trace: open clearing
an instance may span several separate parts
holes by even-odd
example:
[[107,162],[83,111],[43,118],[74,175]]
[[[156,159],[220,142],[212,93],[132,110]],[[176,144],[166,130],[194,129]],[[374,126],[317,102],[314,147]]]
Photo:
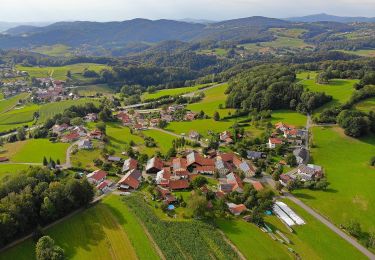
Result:
[[[139,223],[133,214],[127,208],[125,204],[121,202],[121,198],[116,196],[109,196],[96,205],[54,226],[47,230],[47,234],[51,236],[64,250],[68,259],[138,259],[158,259],[157,255]],[[13,248],[0,255],[0,259],[34,259],[35,250],[33,241],[30,239]]]
[[157,130],[149,129],[151,130],[143,131],[144,136],[152,137],[156,142],[157,143],[157,147],[156,150],[158,150],[162,153],[164,154],[167,153],[170,148],[172,148],[172,141],[178,138],[174,136]]
[[108,86],[109,85],[103,84],[99,84],[97,85],[90,85],[77,87],[78,94],[81,96],[94,96],[98,93],[105,95],[108,94],[113,94],[114,92],[115,91]]
[[34,52],[51,56],[62,57],[68,57],[73,55],[72,50],[69,46],[61,44],[54,44],[56,45],[47,46],[47,45],[34,48],[31,50]]
[[[340,79],[332,79],[329,84],[320,84],[316,83],[315,78],[317,74],[314,72],[308,73],[304,72],[297,75],[297,79],[300,80],[300,84],[311,91],[316,92],[324,92],[329,95],[333,96],[333,100],[319,108],[316,112],[320,112],[321,110],[325,108],[343,104],[349,100],[355,90],[353,85],[358,82],[358,80]],[[310,77],[308,80],[308,74]]]
[[38,111],[39,110],[39,106],[34,104],[30,104],[23,107],[21,107],[2,114],[0,114],[0,125],[7,125],[18,124],[27,123],[33,121],[34,117],[34,113]]
[[29,67],[17,65],[16,68],[17,70],[24,71],[28,72],[30,77],[52,77],[55,79],[62,80],[66,80],[67,78],[66,76],[68,71],[71,71],[72,74],[79,74],[83,73],[84,69],[95,70],[93,71],[99,72],[104,69],[110,69],[107,65],[91,63],[78,63],[76,64],[71,65],[56,67]]
[[276,111],[272,111],[271,123],[274,124],[278,122],[281,122],[293,125],[297,127],[305,127],[307,119],[306,115],[301,114],[295,111],[289,110],[274,110]]
[[313,142],[316,147],[312,149],[312,154],[313,162],[323,167],[330,185],[327,191],[298,190],[293,192],[293,194],[309,205],[316,209],[331,220],[337,225],[346,224],[351,220],[358,220],[366,231],[375,231],[375,207],[373,207],[375,200],[375,195],[374,191],[375,183],[375,168],[368,165],[371,158],[375,154],[375,137],[371,136],[360,139],[356,139],[345,136],[341,128],[335,127],[313,127]]
[[345,53],[357,55],[365,57],[375,57],[375,49],[363,49],[359,50],[353,51],[342,50],[338,50]]
[[30,166],[29,165],[13,164],[2,163],[1,165],[0,163],[0,181],[7,176],[19,174],[18,173],[21,171],[29,168]]
[[375,113],[375,96],[374,98],[370,98],[362,101],[355,105],[355,108],[361,111],[366,112],[374,111]]
[[160,98],[166,96],[175,96],[193,92],[198,90],[203,87],[211,85],[212,84],[201,84],[199,85],[194,85],[196,86],[177,88],[169,89],[165,89],[157,91],[154,93],[150,93],[146,92],[141,95],[142,100],[153,99],[155,99]]
[[44,155],[47,159],[51,158],[55,160],[60,159],[61,163],[65,162],[66,155],[66,151],[70,144],[64,143],[52,143],[47,139],[28,139],[28,140],[5,144],[4,147],[5,152],[1,153],[0,155],[9,158],[11,162],[24,163],[42,163]]

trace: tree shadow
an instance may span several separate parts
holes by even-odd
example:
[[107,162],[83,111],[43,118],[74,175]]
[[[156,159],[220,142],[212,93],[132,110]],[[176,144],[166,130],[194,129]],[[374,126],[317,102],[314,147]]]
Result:
[[298,192],[294,192],[293,195],[298,198],[311,200],[315,200],[316,198],[314,196],[307,194]]

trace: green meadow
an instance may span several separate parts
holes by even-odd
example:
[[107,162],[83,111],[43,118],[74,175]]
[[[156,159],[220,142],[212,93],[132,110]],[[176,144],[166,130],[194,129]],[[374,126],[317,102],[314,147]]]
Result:
[[[311,91],[318,92],[324,92],[329,95],[333,96],[333,100],[319,108],[316,112],[318,112],[325,108],[343,104],[349,100],[355,90],[353,85],[358,82],[358,80],[340,79],[332,79],[329,84],[320,84],[316,83],[315,78],[317,74],[316,72],[307,73],[309,72],[304,72],[297,74],[297,79],[302,86]],[[311,77],[308,79],[308,75]]]
[[196,86],[177,88],[169,89],[165,89],[157,91],[154,93],[150,93],[146,92],[141,95],[142,100],[152,99],[155,99],[160,98],[164,96],[176,96],[184,94],[193,92],[198,90],[203,87],[210,85],[211,84],[201,84],[199,85],[194,85]]
[[218,86],[204,91],[205,96],[204,99],[197,103],[189,104],[186,108],[195,112],[199,112],[202,110],[208,115],[212,117],[216,110],[220,115],[222,117],[226,116],[230,113],[234,113],[234,109],[219,109],[219,106],[225,107],[225,103],[227,95],[226,96],[225,92],[228,86],[225,82],[224,84]]
[[34,113],[38,111],[39,110],[39,106],[37,105],[32,104],[17,108],[2,114],[0,114],[0,125],[7,125],[18,124],[27,123],[33,121],[34,117]]
[[0,114],[2,114],[6,112],[16,106],[18,102],[20,99],[24,99],[28,97],[30,95],[27,93],[22,93],[15,96],[13,96],[7,99],[4,99],[0,100]]
[[375,168],[369,165],[370,158],[375,155],[375,136],[369,136],[360,139],[356,139],[346,136],[341,128],[335,127],[314,127],[312,132],[314,148],[312,148],[312,155],[313,163],[323,166],[324,171],[330,184],[329,189],[325,191],[297,190],[292,193],[298,197],[306,203],[311,206],[338,225],[345,225],[351,220],[357,220],[365,230],[375,232],[375,206],[375,195],[374,191],[375,183]]
[[38,120],[38,121],[43,123],[44,122],[48,119],[59,113],[63,113],[65,109],[66,109],[74,105],[82,105],[88,103],[93,103],[98,106],[99,102],[98,101],[94,99],[82,98],[81,99],[75,100],[67,100],[56,102],[49,103],[41,105],[39,111],[40,116]]
[[157,150],[164,154],[167,153],[170,148],[172,148],[172,141],[176,139],[177,137],[174,136],[160,131],[151,129],[152,130],[148,130],[141,132],[146,136],[151,137],[156,141],[157,145]]
[[32,49],[32,51],[38,53],[50,56],[63,57],[68,57],[73,55],[72,49],[69,46],[61,44],[56,44],[54,45],[46,46],[48,45],[43,46],[40,46]]
[[375,49],[362,49],[353,51],[342,50],[338,50],[345,53],[350,54],[358,55],[364,57],[375,57]]
[[297,127],[302,127],[306,126],[307,119],[306,115],[301,114],[295,111],[289,110],[274,110],[276,111],[272,111],[271,123],[274,124],[281,122],[293,125]]
[[16,68],[21,71],[26,71],[28,72],[30,77],[52,77],[55,79],[61,80],[65,80],[67,79],[66,75],[69,70],[73,74],[79,74],[83,73],[84,69],[95,70],[93,71],[99,72],[104,69],[108,69],[110,68],[106,65],[91,63],[77,63],[77,64],[55,67],[29,67],[17,65]]
[[106,95],[107,94],[113,94],[114,92],[115,91],[108,86],[109,85],[103,84],[99,84],[97,85],[90,85],[77,87],[78,94],[81,96],[94,96],[98,93]]
[[362,101],[355,105],[355,108],[361,111],[366,112],[374,111],[375,113],[375,96],[374,98],[370,98]]
[[1,164],[0,165],[0,181],[4,178],[8,176],[15,175],[19,173],[21,171],[29,168],[31,166],[27,165],[19,164],[13,164],[3,163]]
[[[68,259],[111,259],[115,260],[128,259],[159,259],[156,251],[146,235],[141,225],[133,214],[121,200],[121,197],[111,195],[98,204],[75,215],[48,229],[46,233],[54,239],[57,244],[63,248]],[[24,242],[0,254],[0,259],[11,259],[26,260],[35,259],[35,246],[33,240],[29,239]]]
[[42,163],[44,155],[47,159],[51,158],[55,160],[60,159],[61,163],[65,162],[66,155],[66,151],[70,144],[64,143],[52,143],[47,139],[28,139],[28,140],[5,144],[3,148],[4,150],[0,155],[4,156],[9,158],[11,162],[22,163]]

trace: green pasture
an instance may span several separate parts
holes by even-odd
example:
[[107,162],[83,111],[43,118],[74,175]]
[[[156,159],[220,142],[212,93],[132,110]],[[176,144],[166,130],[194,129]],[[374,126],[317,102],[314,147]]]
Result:
[[167,153],[170,148],[172,148],[172,141],[176,139],[177,137],[174,136],[160,131],[151,129],[152,130],[148,130],[141,132],[146,136],[151,137],[156,141],[157,145],[157,150],[161,150],[159,151],[164,154]]
[[17,164],[0,163],[0,181],[7,176],[15,175],[19,173],[21,171],[29,168],[30,167],[29,165]]
[[97,85],[93,85],[81,86],[77,88],[78,94],[81,96],[94,96],[98,93],[106,95],[107,94],[113,94],[114,92],[115,91],[108,86],[109,85],[103,84],[99,84]]
[[[63,248],[68,259],[150,259],[158,259],[158,255],[145,234],[142,227],[134,215],[128,209],[125,204],[121,202],[121,198],[116,196],[109,196],[98,204],[73,216],[54,226],[47,230],[47,235],[51,236],[55,241],[59,245]],[[33,240],[29,239],[6,251],[0,255],[0,259],[35,259],[35,246]]]
[[276,111],[272,111],[271,118],[271,123],[274,124],[281,122],[293,125],[297,127],[305,127],[306,125],[307,119],[306,115],[301,114],[295,111],[289,110],[274,110]]
[[375,183],[375,168],[369,165],[370,158],[375,155],[375,136],[370,136],[360,139],[356,139],[346,136],[341,128],[335,127],[314,127],[312,132],[314,148],[312,148],[312,159],[314,163],[322,166],[330,184],[329,189],[325,191],[300,190],[294,191],[294,195],[298,197],[306,203],[314,208],[337,225],[345,225],[351,220],[357,220],[365,230],[375,232],[375,207],[373,207],[375,200],[375,195],[374,191]]
[[51,46],[46,45],[37,47],[32,49],[31,51],[34,52],[50,56],[63,57],[68,57],[73,56],[73,52],[72,50],[69,46],[61,44],[57,44],[53,45],[49,45]]
[[14,109],[5,113],[1,114],[0,115],[0,125],[7,125],[20,124],[27,123],[33,121],[34,117],[34,113],[38,111],[39,110],[39,106],[34,104],[30,104],[23,107],[17,107]]
[[355,105],[355,108],[359,110],[364,112],[368,112],[372,111],[375,112],[375,98],[371,98],[364,100]]
[[342,50],[338,50],[340,51],[348,54],[352,54],[364,57],[375,57],[375,49],[362,49],[353,51]]
[[66,155],[66,151],[70,144],[64,143],[52,143],[47,139],[27,139],[29,140],[14,142],[16,143],[8,143],[4,145],[4,150],[0,155],[0,156],[4,156],[9,158],[11,162],[22,163],[42,163],[44,155],[47,159],[51,158],[55,160],[60,159],[61,163],[65,162]]
[[178,88],[169,89],[165,89],[157,91],[154,93],[150,93],[146,92],[141,95],[142,100],[152,99],[155,99],[160,98],[164,96],[175,96],[193,92],[198,90],[203,87],[210,85],[211,84],[201,84],[193,86]]
[[4,99],[0,100],[0,114],[2,114],[10,110],[17,105],[17,104],[19,100],[27,98],[30,95],[27,93],[22,93],[11,97],[7,99]]

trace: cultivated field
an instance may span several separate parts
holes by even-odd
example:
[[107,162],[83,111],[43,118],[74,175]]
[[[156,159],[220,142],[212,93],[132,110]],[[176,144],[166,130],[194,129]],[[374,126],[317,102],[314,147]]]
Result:
[[112,89],[105,84],[97,84],[99,85],[95,85],[81,86],[77,88],[78,94],[81,96],[94,96],[98,93],[106,95],[107,94],[112,94],[114,93],[113,89]]
[[366,231],[375,231],[375,207],[373,207],[375,200],[375,193],[372,191],[375,186],[375,168],[369,165],[370,158],[374,156],[375,148],[375,136],[370,136],[365,138],[359,139],[350,138],[343,133],[343,130],[337,127],[313,127],[313,144],[317,147],[312,149],[312,156],[313,162],[324,167],[330,185],[328,191],[322,191],[300,190],[293,192],[299,198],[320,212],[338,225],[342,224],[346,224],[351,220],[358,220]]
[[39,107],[38,105],[31,104],[23,107],[16,108],[8,112],[1,114],[0,115],[0,125],[7,125],[18,124],[27,123],[33,121],[34,117],[34,113],[38,111]]
[[60,159],[61,163],[65,162],[66,155],[66,151],[70,144],[62,143],[52,143],[47,139],[28,139],[28,140],[12,143],[8,143],[4,145],[4,152],[0,154],[0,156],[4,156],[9,158],[11,162],[24,163],[42,163],[44,155],[47,159],[51,158],[55,160]]
[[[127,208],[125,204],[121,203],[121,198],[116,196],[110,196],[95,206],[83,211],[51,228],[46,232],[64,249],[68,259],[133,259],[158,259],[157,254],[143,231],[142,227],[131,212]],[[35,251],[33,242],[30,239],[0,255],[0,259],[34,259]]]

